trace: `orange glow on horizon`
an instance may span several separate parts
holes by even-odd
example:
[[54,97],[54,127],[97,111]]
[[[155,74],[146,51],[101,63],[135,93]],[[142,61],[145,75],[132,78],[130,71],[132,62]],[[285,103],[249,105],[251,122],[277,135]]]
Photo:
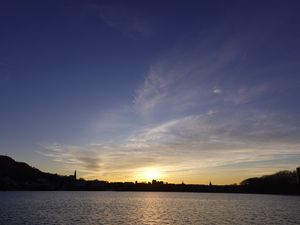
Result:
[[157,168],[146,168],[138,172],[137,177],[141,180],[146,181],[150,181],[155,180],[163,178],[162,177],[161,171]]

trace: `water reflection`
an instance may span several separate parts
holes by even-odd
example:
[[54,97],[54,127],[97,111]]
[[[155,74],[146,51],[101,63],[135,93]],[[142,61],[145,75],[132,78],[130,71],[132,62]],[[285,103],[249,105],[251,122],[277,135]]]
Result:
[[6,225],[15,224],[92,224],[192,224],[299,224],[300,218],[298,211],[300,207],[299,197],[293,196],[287,196],[232,194],[184,193],[135,192],[0,192],[0,224]]

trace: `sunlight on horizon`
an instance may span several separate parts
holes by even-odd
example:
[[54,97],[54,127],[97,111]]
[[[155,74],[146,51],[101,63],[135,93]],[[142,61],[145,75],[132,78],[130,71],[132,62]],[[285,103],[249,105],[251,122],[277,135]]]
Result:
[[138,172],[138,178],[143,180],[144,181],[150,181],[160,179],[162,178],[162,174],[160,170],[157,168],[146,168]]

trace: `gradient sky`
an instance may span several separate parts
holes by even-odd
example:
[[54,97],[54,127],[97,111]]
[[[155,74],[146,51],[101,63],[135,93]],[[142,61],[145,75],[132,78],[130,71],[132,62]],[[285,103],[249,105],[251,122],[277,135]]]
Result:
[[152,172],[158,179],[170,182],[203,183],[238,183],[245,178],[271,173],[285,169],[291,170],[300,164],[300,1],[282,1],[126,1],[81,1],[77,0],[27,1],[3,0],[0,4],[0,154],[6,154],[19,161],[24,161],[44,171],[71,175],[76,168],[80,177],[113,181],[141,181],[150,178],[147,174]]

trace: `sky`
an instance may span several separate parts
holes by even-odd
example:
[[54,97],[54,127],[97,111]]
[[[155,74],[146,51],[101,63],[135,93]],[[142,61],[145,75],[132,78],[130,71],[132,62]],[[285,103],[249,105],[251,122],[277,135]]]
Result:
[[264,175],[283,170],[294,170],[300,163],[300,2],[295,0],[283,1],[214,1],[157,1],[109,1],[75,0],[29,1],[3,0],[0,4],[0,154],[7,155],[18,161],[23,161],[44,171],[68,175],[76,169],[79,177],[111,181],[147,181],[155,179],[171,182],[228,184],[241,182],[245,178]]

